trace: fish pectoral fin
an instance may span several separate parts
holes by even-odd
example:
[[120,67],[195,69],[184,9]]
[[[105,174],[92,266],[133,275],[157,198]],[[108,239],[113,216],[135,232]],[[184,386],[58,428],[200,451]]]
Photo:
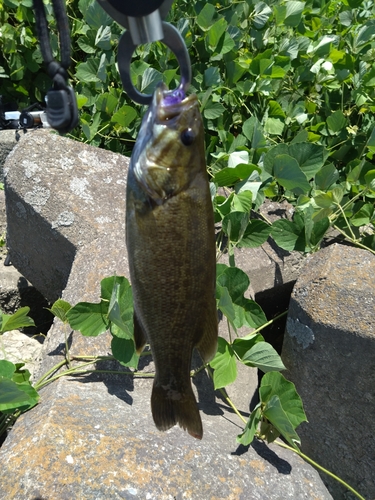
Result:
[[192,436],[198,439],[202,439],[203,433],[202,423],[195,397],[191,385],[185,389],[184,393],[177,393],[161,386],[155,380],[152,392],[151,401],[151,405],[154,422],[158,430],[165,431],[177,424],[185,430]]
[[136,349],[136,351],[138,355],[142,352],[147,341],[146,337],[138,319],[135,310],[133,315],[134,329],[134,338]]
[[205,319],[203,327],[203,335],[201,339],[196,346],[202,358],[205,363],[210,361],[215,355],[217,351],[218,329],[218,316],[216,308],[216,301],[210,311],[205,314]]

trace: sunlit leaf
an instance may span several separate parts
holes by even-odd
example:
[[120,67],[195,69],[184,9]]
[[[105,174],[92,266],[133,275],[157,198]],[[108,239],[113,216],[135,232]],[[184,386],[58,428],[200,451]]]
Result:
[[72,307],[70,303],[64,300],[60,299],[59,299],[54,302],[54,303],[50,309],[51,313],[59,319],[65,324],[68,320],[66,314],[71,308]]
[[237,372],[236,359],[233,349],[227,341],[220,336],[218,339],[218,347],[217,352],[214,358],[210,363],[210,365],[214,370],[213,378],[215,390],[226,386],[232,383],[236,380],[237,376]]
[[108,329],[109,325],[107,317],[108,307],[108,303],[102,301],[99,303],[93,303],[81,302],[72,307],[66,314],[67,318],[72,329],[79,331],[85,336],[97,336],[103,333]]
[[10,315],[0,312],[0,333],[4,333],[4,332],[18,329],[24,327],[35,326],[34,320],[28,316],[30,308],[26,306],[19,309],[14,313]]
[[297,161],[289,155],[283,154],[275,157],[274,162],[274,175],[277,180],[282,186],[298,195],[306,193],[310,190],[310,185],[304,173],[301,169]]
[[249,366],[257,367],[265,373],[271,371],[278,371],[286,369],[282,361],[280,355],[276,351],[268,342],[264,342],[257,343],[248,351],[242,356],[241,361],[245,364]]

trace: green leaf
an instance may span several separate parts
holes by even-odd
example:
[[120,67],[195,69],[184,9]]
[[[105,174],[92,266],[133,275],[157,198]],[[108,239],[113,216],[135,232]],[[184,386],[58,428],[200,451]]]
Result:
[[15,367],[17,369],[16,370],[11,377],[14,382],[18,384],[22,384],[26,383],[30,385],[30,382],[31,374],[28,369],[24,369],[25,364],[23,363],[17,363]]
[[375,170],[369,170],[365,175],[365,180],[367,187],[368,187],[373,191],[375,191]]
[[99,60],[95,58],[89,58],[86,62],[82,62],[77,66],[77,70],[75,75],[77,79],[86,83],[93,82],[100,82],[100,78],[98,76],[99,64]]
[[241,360],[245,354],[255,345],[259,342],[264,342],[264,339],[262,335],[258,333],[251,333],[246,336],[241,338],[236,338],[233,342],[232,347],[235,352]]
[[264,167],[265,171],[271,175],[274,175],[274,167],[275,159],[277,156],[284,155],[288,155],[289,153],[289,148],[287,144],[282,143],[269,149],[265,155],[264,156]]
[[100,94],[97,100],[96,101],[96,106],[97,110],[105,113],[111,116],[118,105],[118,98],[111,94],[107,92]]
[[250,191],[242,191],[237,194],[234,194],[233,201],[233,207],[234,211],[244,212],[246,213],[250,212],[250,211],[252,207],[252,192]]
[[264,161],[265,170],[269,173],[273,175],[275,160],[277,156],[288,155],[297,161],[298,165],[305,175],[307,179],[311,178],[322,168],[329,153],[323,146],[302,142],[298,142],[289,145],[282,143],[270,149],[265,156]]
[[212,67],[207,68],[204,73],[204,78],[205,84],[208,88],[215,85],[219,85],[221,83],[221,79],[220,72],[219,68],[215,66],[210,66]]
[[33,404],[34,402],[33,398],[26,393],[20,386],[11,380],[0,375],[0,411],[16,409]]
[[127,105],[123,105],[117,112],[112,115],[111,122],[114,123],[118,123],[121,127],[126,128],[128,128],[131,123],[137,118],[137,111],[132,107]]
[[27,306],[21,308],[11,315],[5,314],[0,312],[0,333],[4,333],[4,332],[18,329],[24,327],[35,326],[34,320],[27,315],[31,309]]
[[295,159],[296,159],[301,169],[305,175],[307,179],[313,178],[318,171],[322,168],[329,154],[328,150],[326,150],[323,146],[311,143],[301,142],[302,143],[291,144],[288,148],[288,154]]
[[162,74],[154,68],[148,67],[144,72],[142,76],[141,83],[141,92],[147,94],[152,94],[155,90],[158,83],[162,81]]
[[222,337],[218,337],[218,347],[217,352],[214,358],[210,363],[210,365],[214,370],[213,378],[215,390],[226,386],[232,383],[236,380],[237,376],[237,371],[236,358],[233,350],[229,343],[224,339]]
[[79,331],[85,336],[97,336],[105,332],[109,327],[107,316],[108,308],[108,303],[102,301],[96,304],[94,303],[81,302],[72,307],[66,314],[68,320],[71,328]]
[[315,184],[317,189],[322,190],[326,190],[330,188],[332,184],[336,183],[339,178],[339,173],[333,163],[324,166],[316,173],[315,178]]
[[307,193],[311,188],[306,176],[301,169],[297,161],[297,160],[286,154],[275,156],[274,161],[274,175],[278,183],[287,189],[294,192],[297,195]]
[[133,339],[133,299],[132,292],[129,281],[124,277],[119,277],[113,276],[102,280],[101,287],[102,298],[108,300],[109,291],[111,290],[110,302],[109,304],[107,318],[118,328],[116,329],[111,326],[111,333],[116,336],[127,339]]
[[246,228],[242,238],[238,245],[239,247],[254,248],[258,247],[262,245],[266,242],[271,232],[271,227],[263,221],[259,220],[252,219]]
[[255,5],[254,10],[253,25],[255,29],[260,30],[264,27],[270,17],[272,13],[272,9],[264,2],[259,2]]
[[301,445],[300,439],[298,435],[295,431],[289,419],[282,406],[279,398],[277,395],[273,395],[263,408],[263,414],[269,421],[288,442],[293,448],[298,449],[297,445]]
[[207,39],[208,44],[211,49],[211,50],[215,50],[220,40],[220,39],[224,34],[227,28],[228,24],[224,18],[222,17],[211,26],[208,32]]
[[253,410],[250,416],[248,422],[247,422],[243,432],[237,436],[236,441],[242,445],[247,446],[251,444],[254,438],[258,428],[258,426],[262,418],[262,411],[259,405]]
[[374,206],[372,203],[368,203],[364,205],[351,217],[350,221],[352,225],[358,227],[369,224],[374,215]]
[[196,21],[199,27],[204,31],[208,31],[212,25],[213,23],[213,18],[215,14],[215,7],[211,4],[207,2],[202,9],[196,19]]
[[229,321],[233,324],[236,318],[236,315],[234,307],[233,302],[227,288],[216,284],[216,291],[217,307],[225,316]]
[[224,113],[225,109],[223,105],[218,102],[213,102],[209,100],[206,105],[203,111],[203,114],[205,118],[210,119],[214,119],[218,118]]
[[87,36],[83,37],[78,38],[77,43],[81,50],[87,54],[92,54],[96,52],[96,50],[95,46],[94,46],[90,43],[95,41],[93,40],[94,41],[89,40]]
[[283,121],[278,118],[274,118],[270,117],[266,119],[264,127],[264,131],[269,134],[274,135],[282,135],[285,126]]
[[337,205],[341,202],[344,195],[344,192],[341,186],[335,186],[332,190],[332,196],[334,201]]
[[305,6],[305,2],[290,0],[286,4],[286,10],[285,14],[284,23],[286,26],[295,27],[301,22],[302,16],[303,11]]
[[249,213],[247,213],[236,211],[232,211],[222,219],[222,228],[225,233],[228,237],[231,242],[236,243],[241,241],[249,222]]
[[111,42],[111,28],[108,26],[100,26],[100,27],[97,32],[95,41],[95,45],[99,48],[103,50],[111,50],[112,47]]
[[338,110],[333,113],[327,118],[327,124],[330,131],[334,133],[338,133],[339,132],[346,127],[347,120],[341,110]]
[[116,336],[112,338],[111,345],[112,354],[123,366],[127,366],[136,369],[139,361],[139,357],[136,353],[134,342],[132,339],[125,339]]
[[274,239],[278,246],[288,251],[298,250],[299,251],[305,251],[305,242],[304,229],[299,227],[294,223],[285,219],[281,219],[276,221],[272,224],[271,233],[272,238]]
[[7,360],[0,360],[0,376],[7,378],[12,379],[13,375],[16,370],[16,366],[11,362]]
[[320,192],[313,197],[313,199],[316,205],[321,208],[333,208],[336,206],[334,200],[332,191],[327,191],[329,192]]
[[59,319],[64,323],[67,323],[68,321],[66,314],[71,308],[72,307],[70,303],[61,299],[57,299],[54,303],[50,309],[49,309],[52,314]]
[[248,288],[250,284],[249,278],[245,272],[240,269],[236,267],[229,267],[224,264],[217,264],[216,269],[216,278],[217,284],[223,287],[226,287],[228,291],[233,302],[237,302],[241,299]]
[[283,408],[294,428],[296,428],[303,422],[307,421],[302,402],[300,397],[295,388],[294,384],[286,379],[280,372],[268,372],[263,376],[259,390],[260,398],[263,403],[267,403],[275,395],[277,395]]
[[273,347],[269,343],[265,342],[259,342],[252,347],[249,351],[248,350],[240,360],[246,365],[258,368],[265,373],[271,371],[280,371],[286,369],[279,355]]
[[108,26],[112,24],[113,20],[103,9],[95,0],[90,0],[89,2],[85,2],[86,6],[84,8],[80,1],[81,6],[80,9],[84,16],[85,21],[93,28],[99,30],[101,26]]
[[233,168],[231,167],[226,167],[216,173],[212,181],[219,186],[231,186],[241,180],[248,178],[254,171],[258,171],[259,169],[258,167],[252,164],[244,164],[242,163]]
[[317,222],[314,219],[314,223],[312,229],[309,240],[309,242],[313,249],[319,244],[328,230],[331,225],[329,218],[328,219],[328,216],[320,218]]
[[254,115],[252,117],[245,121],[242,130],[244,135],[248,138],[251,143],[251,147],[254,149],[262,148],[266,146],[266,142],[261,125],[258,119]]

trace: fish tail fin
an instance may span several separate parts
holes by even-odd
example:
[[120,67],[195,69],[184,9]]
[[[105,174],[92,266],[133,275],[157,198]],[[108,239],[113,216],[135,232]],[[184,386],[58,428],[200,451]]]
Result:
[[138,319],[135,310],[133,315],[134,331],[134,340],[137,354],[139,355],[143,350],[146,343],[146,337]]
[[160,385],[154,384],[152,392],[151,401],[152,414],[156,426],[160,431],[165,431],[177,424],[178,424],[192,436],[198,439],[202,439],[203,433],[202,423],[195,397],[191,386],[186,388],[184,393],[175,394],[177,392],[162,388]]

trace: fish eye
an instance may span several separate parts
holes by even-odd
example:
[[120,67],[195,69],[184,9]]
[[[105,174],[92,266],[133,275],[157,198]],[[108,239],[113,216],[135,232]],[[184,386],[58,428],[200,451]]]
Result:
[[188,128],[183,131],[182,132],[180,136],[181,142],[186,146],[190,146],[194,141],[196,136],[194,132],[191,128]]

